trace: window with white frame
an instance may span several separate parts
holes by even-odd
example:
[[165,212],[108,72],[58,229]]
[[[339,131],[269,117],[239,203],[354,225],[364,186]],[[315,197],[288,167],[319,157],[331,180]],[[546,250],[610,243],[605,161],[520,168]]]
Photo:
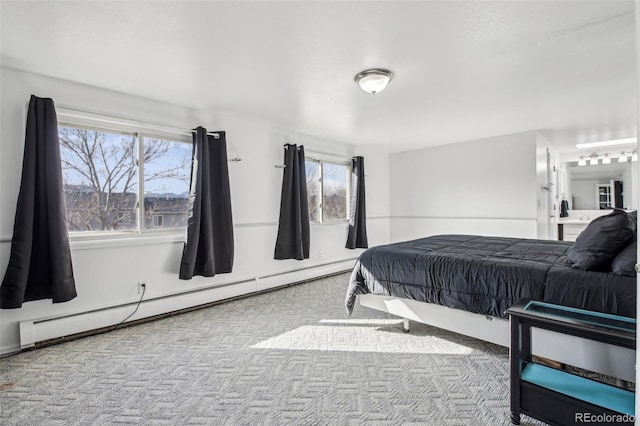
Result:
[[145,160],[143,164],[144,170],[144,228],[166,229],[183,228],[187,226],[189,199],[189,190],[192,147],[190,143],[143,137]]
[[163,215],[154,215],[153,218],[153,226],[157,228],[162,228],[163,226]]
[[191,145],[180,137],[170,140],[134,132],[124,132],[70,124],[60,122],[59,129],[60,148],[68,226],[69,232],[98,232],[111,231],[142,232],[146,230],[185,228],[187,221],[191,157]]
[[347,220],[349,216],[349,199],[350,165],[347,163],[341,163],[307,158],[305,161],[305,167],[307,183],[309,217],[311,222],[320,223],[324,223]]

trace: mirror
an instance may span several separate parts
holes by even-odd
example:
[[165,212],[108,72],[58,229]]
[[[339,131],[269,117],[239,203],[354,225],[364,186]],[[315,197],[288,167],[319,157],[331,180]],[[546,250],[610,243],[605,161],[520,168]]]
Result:
[[636,210],[635,184],[637,177],[637,162],[629,162],[619,163],[615,159],[609,164],[578,166],[577,162],[563,163],[566,176],[561,172],[561,179],[560,198],[569,201],[569,210],[604,210],[616,207],[632,210]]

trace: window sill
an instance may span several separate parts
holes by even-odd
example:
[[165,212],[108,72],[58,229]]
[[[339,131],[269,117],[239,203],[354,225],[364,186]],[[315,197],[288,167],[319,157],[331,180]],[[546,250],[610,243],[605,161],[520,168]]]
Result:
[[98,248],[146,245],[184,242],[185,238],[185,229],[180,230],[148,232],[143,234],[122,232],[88,233],[70,233],[70,245],[72,249],[77,250]]
[[340,220],[324,222],[310,222],[310,226],[313,227],[319,227],[340,226],[347,225],[349,224],[349,220],[345,219],[344,220]]

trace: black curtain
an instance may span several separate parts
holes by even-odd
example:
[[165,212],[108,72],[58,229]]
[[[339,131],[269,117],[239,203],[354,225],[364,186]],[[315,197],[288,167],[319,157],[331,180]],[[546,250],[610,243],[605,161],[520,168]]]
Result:
[[359,248],[368,248],[368,243],[366,225],[365,179],[364,162],[364,158],[360,156],[352,158],[352,177],[349,230],[347,239],[346,248],[352,249]]
[[216,132],[218,136],[208,135],[206,129],[199,127],[193,133],[193,151],[187,236],[183,251],[179,275],[179,279],[190,279],[195,275],[210,277],[218,273],[228,273],[232,271],[234,256],[234,248],[233,227],[228,169],[225,132]]
[[274,256],[275,259],[294,259],[301,260],[309,258],[310,236],[306,176],[304,146],[285,144],[284,149],[285,165],[282,186],[279,224]]
[[68,302],[77,296],[73,272],[67,228],[56,111],[53,99],[39,98],[32,95],[28,109],[24,150],[22,177],[17,203],[9,264],[0,288],[0,308],[20,308],[24,302],[51,298],[54,303]]

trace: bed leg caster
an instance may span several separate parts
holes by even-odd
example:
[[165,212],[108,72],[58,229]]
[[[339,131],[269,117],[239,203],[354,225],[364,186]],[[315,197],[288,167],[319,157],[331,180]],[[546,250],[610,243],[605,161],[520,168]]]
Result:
[[410,330],[409,320],[406,318],[404,318],[402,328],[403,328],[403,332],[408,333]]

